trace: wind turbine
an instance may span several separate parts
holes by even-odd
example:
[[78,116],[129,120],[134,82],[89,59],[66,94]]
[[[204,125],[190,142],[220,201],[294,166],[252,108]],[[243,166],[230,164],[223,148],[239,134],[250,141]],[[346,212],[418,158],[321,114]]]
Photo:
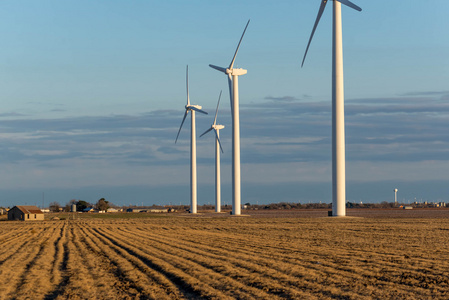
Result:
[[222,153],[223,151],[222,146],[219,137],[219,130],[225,128],[225,125],[216,124],[217,117],[219,105],[221,97],[222,92],[221,90],[219,97],[216,110],[214,121],[210,128],[203,133],[200,137],[213,130],[214,130],[215,134],[215,189],[216,193],[215,198],[215,212],[221,212],[221,192],[220,169],[220,148]]
[[187,100],[187,104],[185,107],[185,113],[176,137],[175,143],[176,143],[185,120],[189,112],[191,112],[191,131],[190,164],[191,168],[190,181],[191,186],[190,209],[190,213],[197,213],[197,177],[196,154],[196,136],[195,113],[196,111],[205,114],[208,112],[203,111],[201,106],[197,105],[191,105],[190,102],[189,95],[188,72],[188,66],[187,64],[186,73],[186,78]]
[[234,63],[242,40],[250,21],[249,19],[241,37],[230,65],[226,68],[220,67],[210,64],[209,66],[227,75],[230,95],[232,119],[232,202],[232,215],[241,215],[241,187],[240,154],[240,132],[239,109],[238,79],[238,77],[247,73],[247,70],[239,68],[234,68]]
[[[361,12],[362,9],[348,0],[334,0],[333,11],[333,56],[332,95],[332,161],[333,195],[332,216],[346,216],[345,205],[346,200],[345,185],[345,145],[344,110],[344,96],[343,73],[342,27],[341,18],[341,3]],[[318,24],[323,13],[328,0],[322,0],[319,10],[304,56],[301,67],[303,66],[309,47]]]

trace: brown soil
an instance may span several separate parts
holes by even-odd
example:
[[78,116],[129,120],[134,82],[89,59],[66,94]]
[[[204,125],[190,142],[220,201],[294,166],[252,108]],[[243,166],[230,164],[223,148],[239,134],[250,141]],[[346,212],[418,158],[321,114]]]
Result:
[[327,218],[327,210],[275,211],[243,211],[247,216],[238,217],[227,214],[202,213],[197,216],[177,214],[164,218],[114,219],[91,219],[33,222],[0,222],[0,299],[336,299],[449,299],[449,210],[361,210],[348,210],[348,218]]

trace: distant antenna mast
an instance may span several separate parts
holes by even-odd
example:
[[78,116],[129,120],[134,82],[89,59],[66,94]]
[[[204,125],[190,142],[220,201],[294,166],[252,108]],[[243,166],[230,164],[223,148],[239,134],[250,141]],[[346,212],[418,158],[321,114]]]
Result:
[[42,194],[42,209],[46,208],[45,207],[45,200],[44,191]]

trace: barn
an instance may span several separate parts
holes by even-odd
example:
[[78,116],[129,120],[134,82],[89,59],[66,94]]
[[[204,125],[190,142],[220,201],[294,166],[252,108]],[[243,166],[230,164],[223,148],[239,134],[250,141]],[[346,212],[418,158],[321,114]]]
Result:
[[16,220],[29,221],[44,220],[44,215],[43,213],[38,207],[34,206],[15,206],[9,210],[8,213],[8,220]]

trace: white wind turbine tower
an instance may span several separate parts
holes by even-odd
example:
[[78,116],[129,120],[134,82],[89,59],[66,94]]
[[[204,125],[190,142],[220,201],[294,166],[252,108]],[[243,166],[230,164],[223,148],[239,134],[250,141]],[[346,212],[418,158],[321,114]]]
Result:
[[196,154],[196,133],[195,116],[195,112],[197,111],[204,114],[207,114],[207,112],[203,111],[201,106],[197,105],[191,105],[190,102],[189,95],[188,72],[188,65],[186,71],[186,78],[187,100],[187,104],[185,107],[185,113],[176,138],[175,143],[176,143],[185,120],[190,110],[191,114],[191,131],[190,164],[191,168],[190,181],[191,185],[190,210],[191,213],[197,213],[197,177]]
[[222,92],[220,92],[215,115],[214,121],[210,128],[203,133],[200,137],[213,130],[214,130],[215,134],[215,193],[216,191],[215,200],[215,212],[221,212],[221,191],[220,168],[220,149],[222,153],[223,151],[219,137],[219,130],[225,128],[225,126],[216,123],[217,119],[218,110]]
[[[333,56],[332,93],[332,166],[333,194],[332,216],[346,216],[345,204],[346,200],[345,186],[346,182],[345,177],[345,145],[344,110],[343,63],[342,36],[341,9],[341,3],[361,12],[361,8],[347,0],[334,0],[333,11]],[[303,66],[311,41],[324,10],[328,0],[322,0],[316,20],[309,40],[301,66]]]
[[242,40],[250,21],[248,20],[232,60],[228,68],[219,67],[211,64],[209,66],[227,75],[230,95],[232,119],[232,202],[232,215],[241,215],[241,188],[240,155],[240,132],[239,109],[238,77],[247,73],[247,70],[239,68],[234,68],[234,63]]

